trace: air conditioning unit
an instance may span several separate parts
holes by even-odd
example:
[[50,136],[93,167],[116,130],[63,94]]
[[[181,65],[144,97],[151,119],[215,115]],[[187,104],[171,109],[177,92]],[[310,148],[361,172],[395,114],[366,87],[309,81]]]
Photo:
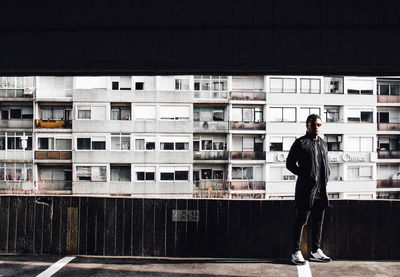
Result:
[[24,95],[33,95],[34,89],[35,88],[29,87],[28,87],[24,89]]

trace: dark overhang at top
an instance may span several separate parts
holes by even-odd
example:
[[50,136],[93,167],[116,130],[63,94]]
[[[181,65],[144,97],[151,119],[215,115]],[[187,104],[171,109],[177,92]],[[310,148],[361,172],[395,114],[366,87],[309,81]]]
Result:
[[189,1],[185,0],[107,1],[103,0],[89,1],[46,1],[5,1],[2,5],[2,15],[0,19],[0,75],[10,75],[49,74],[53,75],[186,74],[218,74],[237,75],[260,74],[343,75],[400,75],[400,29],[400,1],[358,0],[338,0],[332,1],[310,0],[273,0],[269,1],[255,0],[215,0]]

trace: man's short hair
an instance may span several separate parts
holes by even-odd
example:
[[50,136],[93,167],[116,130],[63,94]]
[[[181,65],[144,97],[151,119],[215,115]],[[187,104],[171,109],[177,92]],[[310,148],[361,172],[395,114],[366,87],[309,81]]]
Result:
[[319,115],[315,114],[311,114],[307,117],[306,124],[307,125],[311,122],[315,122],[316,119],[321,119]]

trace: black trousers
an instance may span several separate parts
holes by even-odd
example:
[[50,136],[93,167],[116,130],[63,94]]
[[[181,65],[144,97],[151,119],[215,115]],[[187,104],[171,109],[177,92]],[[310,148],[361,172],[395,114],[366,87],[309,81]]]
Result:
[[317,249],[320,248],[321,243],[322,231],[325,209],[321,204],[321,199],[315,199],[313,206],[311,211],[307,210],[302,210],[296,209],[296,216],[293,228],[293,253],[300,250],[301,238],[304,225],[307,224],[309,216],[312,212],[312,252],[316,252]]

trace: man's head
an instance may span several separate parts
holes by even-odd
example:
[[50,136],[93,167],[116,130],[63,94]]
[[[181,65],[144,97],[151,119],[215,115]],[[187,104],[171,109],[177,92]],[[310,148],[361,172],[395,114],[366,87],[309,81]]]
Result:
[[322,125],[322,122],[320,116],[316,114],[312,114],[308,116],[306,122],[307,131],[310,135],[315,136],[316,136],[320,133],[320,129]]

